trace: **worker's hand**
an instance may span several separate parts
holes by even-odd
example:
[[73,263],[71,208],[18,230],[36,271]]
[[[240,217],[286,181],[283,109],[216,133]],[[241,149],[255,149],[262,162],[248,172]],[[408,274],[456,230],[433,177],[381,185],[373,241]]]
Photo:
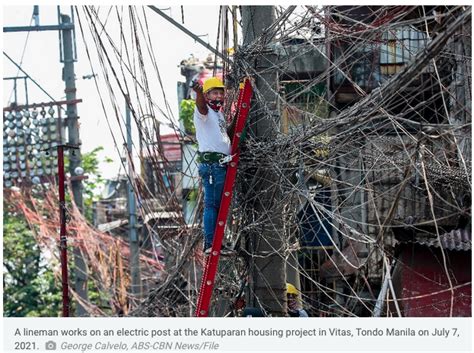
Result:
[[197,79],[191,81],[190,86],[195,92],[202,92],[203,89],[201,85]]

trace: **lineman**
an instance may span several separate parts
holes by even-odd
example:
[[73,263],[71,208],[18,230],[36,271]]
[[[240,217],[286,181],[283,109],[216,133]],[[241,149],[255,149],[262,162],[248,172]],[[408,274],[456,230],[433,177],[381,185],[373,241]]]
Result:
[[[196,106],[194,114],[194,122],[196,130],[196,136],[198,143],[198,167],[203,186],[204,194],[204,212],[203,216],[204,230],[204,254],[209,255],[211,250],[221,199],[227,168],[225,158],[229,156],[231,152],[231,139],[235,125],[235,119],[228,129],[222,110],[224,102],[224,85],[220,79],[216,77],[211,77],[205,81],[202,87],[198,82],[194,82],[192,87],[196,93]],[[221,255],[229,255],[234,252],[223,244],[221,250]]]
[[299,293],[295,286],[289,283],[286,284],[287,288],[287,297],[288,313],[290,317],[308,317],[308,313],[303,309],[301,305],[298,297]]

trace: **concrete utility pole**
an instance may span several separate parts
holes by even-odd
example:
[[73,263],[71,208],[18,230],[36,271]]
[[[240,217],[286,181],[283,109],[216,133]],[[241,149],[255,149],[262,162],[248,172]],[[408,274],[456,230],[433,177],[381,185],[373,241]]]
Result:
[[129,220],[129,236],[130,258],[131,287],[131,291],[137,300],[141,295],[141,285],[139,261],[139,242],[137,230],[137,215],[135,195],[132,183],[133,181],[133,175],[132,142],[131,120],[130,103],[128,95],[126,98],[126,122],[127,138],[128,168],[128,173],[129,177],[127,185]]
[[[278,182],[277,175],[273,172],[266,170],[256,175],[257,183],[253,186],[255,194],[259,195],[254,205],[254,213],[260,217],[267,217],[263,221],[261,227],[255,234],[251,234],[252,239],[250,252],[256,255],[253,260],[252,275],[254,299],[253,305],[257,307],[262,305],[264,310],[273,316],[285,316],[287,311],[286,298],[286,263],[282,252],[286,244],[282,221],[282,212],[279,192],[275,187]],[[252,108],[249,125],[250,134],[256,139],[270,141],[275,138],[280,129],[280,113],[278,105],[278,75],[277,70],[269,70],[276,61],[276,54],[268,50],[256,58],[254,67],[257,73],[254,78],[258,90],[262,98],[257,107]],[[255,39],[261,36],[269,26],[273,24],[276,19],[274,6],[242,6],[243,40],[243,46],[248,45]]]
[[[61,15],[61,25],[65,26],[62,30],[62,37],[63,59],[64,63],[63,72],[63,80],[65,84],[66,101],[76,101],[76,91],[74,65],[72,30],[73,27],[69,15]],[[79,246],[74,246],[75,278],[74,288],[79,297],[86,302],[88,301],[88,291],[87,287],[88,273],[86,262]],[[81,143],[79,136],[79,128],[77,110],[77,103],[67,104],[66,116],[67,114],[68,144],[79,147]],[[82,180],[74,177],[71,181],[73,195],[75,203],[81,212],[83,212]],[[76,168],[81,165],[81,157],[80,148],[70,150],[69,159],[69,171],[71,176],[76,176]],[[76,306],[76,317],[88,316],[88,313],[83,305],[79,301]]]

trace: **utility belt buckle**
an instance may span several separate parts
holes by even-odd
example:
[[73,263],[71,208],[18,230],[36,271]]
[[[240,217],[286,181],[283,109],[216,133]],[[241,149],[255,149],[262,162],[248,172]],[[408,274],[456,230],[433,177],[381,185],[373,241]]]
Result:
[[209,154],[205,152],[206,153],[202,153],[201,157],[204,162],[210,162],[209,155]]
[[220,159],[219,160],[219,165],[221,166],[227,163],[228,163],[233,160],[234,155],[228,155]]

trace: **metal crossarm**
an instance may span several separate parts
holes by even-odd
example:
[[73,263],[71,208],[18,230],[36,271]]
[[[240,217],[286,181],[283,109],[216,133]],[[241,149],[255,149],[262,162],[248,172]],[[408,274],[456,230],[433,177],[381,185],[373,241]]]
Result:
[[232,140],[231,153],[232,159],[228,165],[223,191],[222,197],[215,230],[211,253],[207,258],[204,271],[198,299],[195,317],[207,317],[209,313],[209,308],[214,286],[214,283],[218,267],[223,238],[228,214],[232,198],[234,182],[236,177],[240,151],[239,144],[249,111],[252,94],[252,89],[250,81],[247,77],[241,85],[237,107],[237,118],[234,135]]

